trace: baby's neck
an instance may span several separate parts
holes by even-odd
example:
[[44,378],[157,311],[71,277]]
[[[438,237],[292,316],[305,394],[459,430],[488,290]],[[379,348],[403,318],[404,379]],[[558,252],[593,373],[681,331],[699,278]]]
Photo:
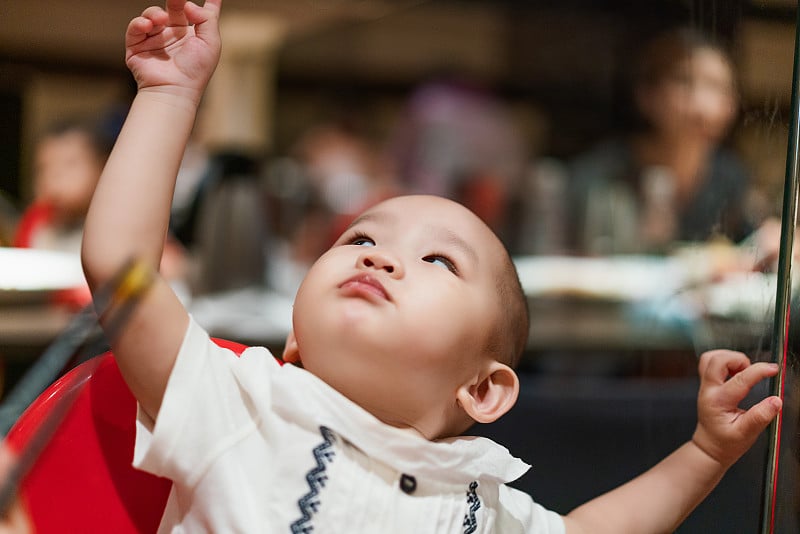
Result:
[[360,405],[366,410],[383,423],[387,425],[398,429],[411,436],[422,438],[428,440],[436,439],[434,437],[428,436],[419,426],[411,422],[398,417],[396,413],[390,413],[380,409],[374,409],[368,406]]

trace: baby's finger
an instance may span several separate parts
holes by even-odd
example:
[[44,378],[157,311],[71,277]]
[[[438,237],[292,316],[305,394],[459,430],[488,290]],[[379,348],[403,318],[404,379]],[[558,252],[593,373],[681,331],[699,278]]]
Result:
[[142,41],[140,37],[155,33],[159,26],[165,25],[168,19],[166,13],[161,7],[151,6],[143,11],[142,15],[131,20],[128,26],[126,34],[126,45],[130,45],[131,41],[136,42]]
[[742,400],[746,397],[753,387],[765,378],[776,375],[778,371],[778,367],[776,364],[764,362],[757,362],[742,371],[737,373],[729,380],[725,383],[722,389],[727,402],[738,404]]
[[188,23],[184,10],[187,3],[187,0],[167,0],[166,5],[166,13],[168,14],[170,25],[187,25]]
[[191,2],[187,2],[185,9],[186,16],[189,23],[195,25],[195,30],[197,35],[206,41],[215,40],[215,36],[218,32],[215,25],[211,25],[211,27],[207,27],[206,22],[218,19],[220,7],[220,0],[213,1],[207,0],[203,8]]
[[203,6],[205,8],[210,9],[214,11],[218,14],[219,13],[221,8],[222,0],[206,0]]
[[747,436],[754,440],[778,414],[783,406],[780,397],[772,396],[764,399],[739,416],[735,424],[743,435]]
[[165,10],[158,6],[151,6],[143,11],[141,17],[151,20],[154,26],[165,26],[169,21],[169,16]]
[[720,384],[724,382],[731,376],[747,368],[751,364],[749,359],[744,353],[723,349],[719,349],[706,352],[701,355],[700,361],[698,367],[701,378],[705,381],[710,381]]
[[153,24],[150,19],[143,17],[137,17],[132,19],[127,28],[126,36],[129,40],[133,36],[137,42],[142,35],[146,35],[153,28]]

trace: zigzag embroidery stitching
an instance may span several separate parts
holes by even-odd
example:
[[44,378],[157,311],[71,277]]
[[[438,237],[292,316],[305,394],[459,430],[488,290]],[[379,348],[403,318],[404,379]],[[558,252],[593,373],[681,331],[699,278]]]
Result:
[[312,450],[317,465],[308,472],[305,477],[309,487],[309,492],[302,496],[298,501],[301,517],[291,524],[291,533],[296,534],[313,534],[314,528],[311,522],[314,514],[318,511],[320,504],[319,495],[320,491],[325,485],[328,478],[326,474],[326,466],[332,462],[335,456],[335,452],[332,448],[335,438],[334,432],[324,426],[320,426],[320,431],[324,441]]
[[468,491],[466,492],[469,509],[464,518],[463,524],[464,530],[464,534],[473,534],[477,529],[477,520],[475,514],[481,505],[480,499],[476,492],[478,485],[477,480],[470,483]]

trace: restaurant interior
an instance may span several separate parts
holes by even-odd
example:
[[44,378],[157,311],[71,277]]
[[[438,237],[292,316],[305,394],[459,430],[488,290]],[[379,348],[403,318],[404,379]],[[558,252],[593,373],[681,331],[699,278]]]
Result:
[[[563,513],[645,470],[690,437],[696,422],[697,366],[700,353],[717,348],[740,350],[757,362],[786,357],[784,435],[791,436],[800,417],[792,327],[780,291],[792,292],[793,195],[790,163],[797,6],[789,0],[528,0],[224,0],[222,57],[206,96],[178,178],[171,227],[176,253],[173,287],[195,317],[212,335],[280,352],[291,323],[292,298],[303,273],[356,211],[382,198],[406,192],[440,193],[470,205],[501,237],[515,262],[530,309],[529,340],[520,366],[521,398],[508,417],[470,431],[495,438],[534,467],[515,484],[546,506]],[[37,204],[38,146],[51,125],[80,117],[113,132],[119,129],[135,89],[124,61],[123,34],[129,18],[150,4],[149,0],[30,0],[0,3],[0,400],[9,394],[88,302],[77,249],[36,247],[18,240],[28,208]],[[642,126],[644,93],[633,86],[643,70],[640,58],[654,38],[674,28],[696,30],[727,52],[732,73],[726,96],[731,113],[708,149],[735,159],[737,186],[711,191],[705,215],[716,218],[702,238],[680,232],[682,212],[657,211],[680,197],[649,199],[638,184],[633,197],[612,186],[603,190],[596,150],[632,137]],[[773,464],[771,439],[766,432],[677,532],[761,532],[770,470],[776,479],[774,533],[800,530],[800,454],[796,436],[781,443],[779,472]],[[653,178],[653,194],[673,194],[670,170],[660,163],[636,169]],[[668,237],[644,243],[645,208],[627,209],[630,200],[657,205],[650,218]],[[96,327],[84,353],[98,354],[107,348]],[[744,403],[764,396],[774,385],[764,383]]]

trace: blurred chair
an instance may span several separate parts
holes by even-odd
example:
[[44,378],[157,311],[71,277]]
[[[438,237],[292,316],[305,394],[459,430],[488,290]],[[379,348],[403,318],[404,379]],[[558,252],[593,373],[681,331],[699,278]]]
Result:
[[[77,388],[81,388],[69,412],[20,486],[20,495],[38,534],[77,532],[88,534],[156,532],[164,509],[171,485],[170,481],[135,469],[131,465],[134,445],[136,402],[123,380],[112,354],[106,353],[97,357],[100,361],[88,361],[73,369],[53,384],[23,413],[5,439],[14,450],[21,451],[46,416],[58,406],[58,402]],[[216,339],[216,343],[239,354],[247,347],[238,343]],[[97,366],[89,376],[82,368],[89,365]]]
[[40,203],[34,203],[27,209],[23,213],[20,217],[13,237],[12,246],[22,248],[33,248],[33,235],[43,227],[49,224],[52,218],[52,211],[47,205]]

